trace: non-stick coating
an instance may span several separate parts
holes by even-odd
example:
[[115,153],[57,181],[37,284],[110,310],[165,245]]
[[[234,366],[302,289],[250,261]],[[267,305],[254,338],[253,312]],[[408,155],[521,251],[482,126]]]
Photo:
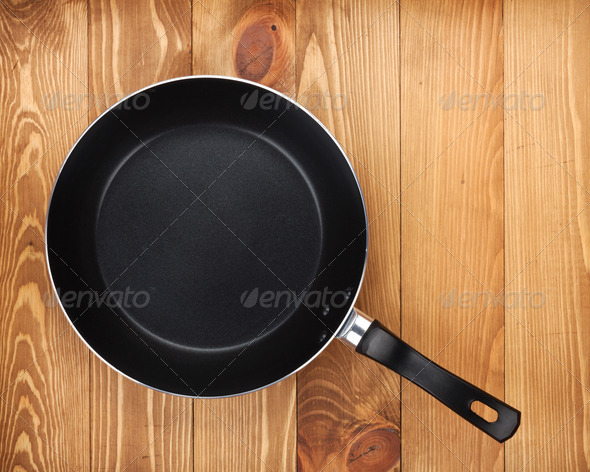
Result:
[[[266,386],[298,369],[321,350],[344,320],[359,287],[366,256],[366,220],[362,197],[350,165],[334,140],[314,118],[288,100],[250,82],[210,77],[193,77],[158,84],[131,97],[99,118],[75,145],[61,171],[52,196],[46,231],[49,265],[54,284],[70,320],[89,346],[110,365],[137,381],[161,390],[188,396],[220,396],[237,394]],[[303,295],[303,304],[292,294]]]

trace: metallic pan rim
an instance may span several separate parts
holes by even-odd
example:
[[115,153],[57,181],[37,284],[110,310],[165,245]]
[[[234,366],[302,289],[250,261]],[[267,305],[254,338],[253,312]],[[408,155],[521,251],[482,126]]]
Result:
[[58,296],[57,300],[61,309],[73,329],[86,346],[103,362],[111,368],[125,377],[138,384],[163,393],[186,398],[222,398],[233,397],[250,393],[269,387],[291,376],[312,362],[342,331],[350,317],[355,314],[353,307],[361,288],[366,269],[368,246],[368,224],[365,200],[356,174],[349,159],[339,143],[326,127],[309,111],[290,97],[267,86],[245,79],[216,75],[194,75],[175,78],[155,83],[131,93],[107,109],[89,125],[72,146],[60,168],[54,182],[48,203],[44,234],[45,238],[45,252],[47,267],[53,292],[57,292],[49,262],[49,248],[47,244],[47,231],[52,199],[61,174],[70,156],[78,144],[86,134],[101,118],[109,113],[123,102],[133,96],[163,84],[181,81],[205,79],[217,79],[244,83],[261,88],[277,95],[286,100],[296,107],[304,112],[317,123],[332,140],[349,166],[351,172],[357,185],[362,202],[366,225],[365,236],[365,257],[362,271],[357,290],[352,299],[351,310],[344,318],[339,327],[326,343],[306,362],[285,376],[261,387],[254,389],[229,395],[217,396],[210,396],[184,395],[160,389],[141,382],[116,368],[108,362],[89,345],[77,329],[68,315]]

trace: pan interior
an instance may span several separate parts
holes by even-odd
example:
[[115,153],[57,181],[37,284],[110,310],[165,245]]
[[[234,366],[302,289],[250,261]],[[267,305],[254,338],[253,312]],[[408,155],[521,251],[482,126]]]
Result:
[[296,310],[298,295],[311,283],[316,273],[321,252],[322,235],[320,210],[315,195],[305,176],[283,149],[245,130],[222,123],[179,127],[157,136],[134,149],[112,177],[101,202],[96,231],[96,253],[104,283],[113,297],[122,298],[121,313],[134,328],[169,342],[191,348],[206,349],[226,348],[247,343],[252,339],[272,333]]
[[[189,77],[161,83],[137,93],[100,117],[75,144],[57,179],[48,211],[46,234],[48,266],[65,313],[84,341],[106,362],[133,379],[163,391],[191,396],[224,396],[250,391],[273,383],[304,365],[330,341],[349,313],[361,281],[366,257],[367,223],[362,196],[353,171],[336,142],[315,119],[287,99],[253,83],[218,77]],[[74,305],[68,295],[90,293],[93,299],[77,297]]]

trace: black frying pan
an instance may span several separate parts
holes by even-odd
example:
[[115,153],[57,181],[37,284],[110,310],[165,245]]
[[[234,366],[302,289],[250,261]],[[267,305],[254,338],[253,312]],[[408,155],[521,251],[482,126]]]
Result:
[[[268,386],[296,372],[313,359],[336,335],[360,352],[410,379],[499,442],[515,434],[521,413],[428,360],[380,325],[352,309],[363,277],[367,251],[367,221],[361,189],[342,148],[318,120],[288,98],[256,83],[224,77],[188,77],[162,82],[131,95],[98,118],[72,148],[55,183],[48,211],[46,230],[48,267],[63,308],[77,332],[94,352],[109,365],[135,381],[164,392],[193,397],[235,396]],[[470,409],[473,402],[480,401],[498,412],[497,421],[489,423]],[[89,303],[79,301],[89,294],[95,295]]]

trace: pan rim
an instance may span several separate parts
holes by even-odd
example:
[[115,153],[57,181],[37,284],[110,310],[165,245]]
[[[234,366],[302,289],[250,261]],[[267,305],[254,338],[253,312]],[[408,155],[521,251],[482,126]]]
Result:
[[303,106],[288,96],[268,86],[250,80],[228,76],[218,75],[187,75],[157,82],[132,92],[108,108],[89,124],[71,147],[59,169],[54,181],[48,202],[44,228],[46,265],[53,293],[57,292],[49,260],[48,231],[48,226],[52,200],[63,170],[72,154],[85,135],[104,117],[125,101],[138,94],[168,83],[196,80],[210,79],[244,83],[254,87],[260,88],[277,95],[287,101],[297,109],[302,111],[317,124],[332,141],[347,164],[357,186],[362,205],[365,223],[365,252],[361,274],[348,312],[343,318],[340,324],[321,347],[305,362],[289,373],[278,379],[257,388],[225,395],[188,395],[169,391],[152,386],[133,377],[120,370],[102,357],[86,340],[78,330],[71,319],[60,298],[56,297],[61,311],[76,334],[98,359],[112,369],[135,383],[159,392],[184,398],[227,398],[239,396],[258,391],[280,382],[293,375],[308,365],[326,349],[342,331],[352,313],[362,285],[366,271],[369,241],[367,212],[364,196],[356,173],[348,156],[338,141],[322,122]]

